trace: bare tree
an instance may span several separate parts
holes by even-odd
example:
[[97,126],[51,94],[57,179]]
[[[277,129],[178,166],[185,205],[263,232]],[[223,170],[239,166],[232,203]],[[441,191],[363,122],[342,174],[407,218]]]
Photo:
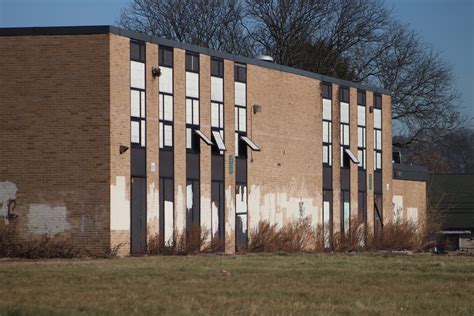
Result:
[[421,154],[423,148],[428,148],[464,125],[465,121],[459,114],[458,94],[454,88],[451,69],[435,50],[421,41],[415,32],[395,19],[383,0],[188,0],[134,0],[122,13],[118,23],[124,27],[175,40],[190,43],[236,54],[251,56],[257,52],[272,55],[277,63],[353,81],[380,86],[392,92],[392,107],[396,145],[408,148],[417,148],[417,155]]
[[243,24],[243,12],[241,3],[236,0],[133,0],[130,5],[123,9],[117,24],[123,27],[148,34],[178,41],[211,48],[222,51],[239,54],[246,54],[250,49],[249,39]]

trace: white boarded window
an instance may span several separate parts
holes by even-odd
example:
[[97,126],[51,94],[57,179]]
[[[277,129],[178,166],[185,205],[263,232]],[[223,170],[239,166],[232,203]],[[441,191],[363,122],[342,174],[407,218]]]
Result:
[[163,123],[160,122],[159,125],[159,147],[162,148],[164,147],[164,138],[163,127]]
[[199,100],[193,100],[193,124],[195,125],[199,125]]
[[169,95],[164,95],[164,112],[163,119],[167,121],[173,121],[173,97]]
[[186,124],[192,124],[193,118],[192,119],[193,113],[193,108],[192,110],[193,104],[192,99],[186,99]]
[[199,98],[199,75],[198,73],[190,72],[186,72],[186,96],[188,97]]
[[212,75],[211,80],[211,100],[214,101],[223,102],[223,78],[213,77]]
[[141,89],[145,89],[145,64],[140,62],[132,61],[131,62],[131,87],[134,88]]
[[358,106],[358,125],[361,126],[366,126],[366,112],[365,114],[366,108],[363,106]]
[[169,146],[170,148],[173,144],[173,135],[172,126],[170,125],[164,125],[164,146]]
[[340,111],[341,111],[340,115],[341,123],[349,123],[349,104],[345,102],[341,102],[340,105]]
[[139,117],[140,115],[140,91],[136,90],[131,90],[131,116],[135,117]]
[[332,138],[331,135],[332,131],[331,130],[331,122],[323,121],[323,142],[326,143],[331,143]]
[[341,124],[341,145],[349,146],[350,142],[349,137],[349,125],[345,124]]
[[242,106],[246,106],[246,84],[241,82],[235,82],[235,104],[238,105]]
[[382,128],[381,123],[381,110],[379,109],[374,109],[374,128],[380,129]]
[[211,126],[214,127],[219,127],[219,104],[217,103],[211,103]]
[[191,149],[192,147],[192,130],[191,128],[187,128],[186,131],[186,147],[187,149]]
[[164,107],[163,102],[164,104],[164,96],[163,94],[159,94],[159,120],[163,120]]
[[140,94],[141,103],[141,107],[140,114],[141,112],[141,117],[144,118],[146,117],[146,96],[144,91],[141,91]]
[[323,99],[323,119],[325,120],[329,120],[329,122],[332,118],[332,101],[329,99]]
[[142,120],[141,123],[141,138],[140,140],[141,146],[145,147],[146,145],[146,122]]
[[159,91],[161,92],[173,94],[173,69],[168,67],[162,67],[164,66],[160,67],[161,72],[161,76],[159,78]]
[[139,144],[140,142],[140,125],[139,121],[131,121],[131,142],[134,143]]
[[239,131],[245,132],[246,130],[246,109],[244,108],[239,108],[239,126],[238,124]]

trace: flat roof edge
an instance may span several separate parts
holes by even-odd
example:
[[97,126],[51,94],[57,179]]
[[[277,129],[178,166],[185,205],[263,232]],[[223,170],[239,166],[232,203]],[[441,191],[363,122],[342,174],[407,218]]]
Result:
[[0,28],[0,36],[38,36],[42,35],[46,36],[59,35],[82,35],[105,34],[110,33],[130,38],[136,40],[153,43],[160,45],[187,50],[208,55],[214,57],[230,60],[240,63],[249,64],[315,79],[329,82],[340,85],[387,95],[391,96],[391,91],[384,89],[364,84],[340,79],[308,71],[272,63],[259,60],[252,58],[221,52],[211,49],[152,36],[146,34],[108,25],[94,25],[92,26],[64,26],[42,27],[22,27]]

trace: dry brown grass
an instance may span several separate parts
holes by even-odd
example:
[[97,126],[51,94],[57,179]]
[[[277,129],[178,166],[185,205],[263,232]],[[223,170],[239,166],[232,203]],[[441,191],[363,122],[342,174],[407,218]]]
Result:
[[421,240],[421,232],[418,232],[416,225],[410,222],[399,222],[395,223],[389,223],[384,225],[382,234],[380,237],[373,234],[367,234],[367,250],[389,250],[396,251],[405,250],[416,251],[420,250],[422,245]]
[[321,248],[323,244],[322,239],[322,234],[318,234],[316,230],[311,225],[310,218],[304,218],[286,225],[280,228],[275,224],[273,225],[266,221],[259,222],[257,228],[250,233],[248,251],[251,252],[277,252],[281,251],[286,252],[307,252],[316,250]]
[[190,230],[187,230],[182,233],[175,233],[173,239],[165,242],[162,241],[159,235],[152,236],[148,242],[147,255],[190,255],[197,254],[201,252],[208,252],[217,251],[221,243],[217,244],[216,242],[212,243],[208,243],[207,241],[209,237],[209,231],[201,229],[198,224],[193,224]]
[[[361,224],[354,218],[351,222],[351,226],[347,234],[339,232],[335,233],[332,242],[332,246],[329,250],[338,252],[353,251],[372,251],[383,250],[394,251],[405,250],[416,251],[422,249],[423,239],[423,232],[418,230],[417,226],[409,222],[393,223],[388,224],[383,227],[383,233],[379,236],[367,232],[365,225]],[[310,218],[304,218],[279,228],[276,224],[273,225],[266,221],[259,222],[257,228],[250,232],[248,252],[320,252],[324,251],[324,240],[323,231],[320,226],[315,229],[311,226]]]

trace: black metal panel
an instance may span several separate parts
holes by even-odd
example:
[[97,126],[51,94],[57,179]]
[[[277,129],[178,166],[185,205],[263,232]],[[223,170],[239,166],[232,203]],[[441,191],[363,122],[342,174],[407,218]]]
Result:
[[186,190],[192,190],[192,205],[186,205],[186,226],[189,233],[191,230],[194,226],[194,228],[199,227],[200,223],[200,185],[199,181],[195,180],[187,180],[187,186]]
[[340,169],[340,177],[341,189],[344,190],[350,190],[350,169],[342,168],[344,169]]
[[247,159],[238,158],[238,157],[235,159],[236,163],[236,183],[240,183],[245,184],[247,183]]
[[378,171],[375,171],[374,174],[374,193],[378,193],[381,194],[383,193],[382,184],[382,172]]
[[[216,235],[212,235],[212,242],[219,246],[219,250],[223,250],[225,233],[224,226],[224,183],[219,181],[211,181],[211,198],[213,206],[217,207],[218,211],[217,210],[218,220],[218,227]],[[214,222],[214,219],[211,220]]]
[[171,179],[174,175],[174,159],[173,152],[168,150],[160,150],[159,155],[159,173],[160,177],[171,177]]
[[359,191],[358,194],[358,219],[360,223],[367,223],[367,195],[365,191]]
[[247,235],[247,214],[240,214],[236,215],[236,251],[239,252],[245,252],[247,249],[247,242],[248,244]]
[[224,156],[218,155],[211,155],[211,180],[216,181],[224,181]]
[[323,189],[326,189],[331,190],[332,188],[332,167],[328,166],[323,166]]
[[174,179],[162,178],[160,176],[159,183],[159,203],[160,207],[159,211],[160,221],[159,226],[160,224],[160,243],[164,244],[165,218],[165,203],[166,201],[174,203]]
[[378,237],[381,234],[383,226],[383,195],[381,194],[375,194],[374,199],[374,217],[375,233]]
[[141,255],[145,253],[146,249],[147,222],[146,209],[146,178],[132,177],[131,182],[131,190],[132,194],[131,203],[131,253],[135,255]]
[[187,179],[199,180],[200,176],[200,155],[197,153],[187,153],[186,156],[186,175]]
[[367,183],[366,174],[366,170],[363,170],[359,169],[358,172],[358,190],[361,191],[367,191]]
[[146,149],[144,148],[131,148],[131,176],[147,177],[146,176]]

